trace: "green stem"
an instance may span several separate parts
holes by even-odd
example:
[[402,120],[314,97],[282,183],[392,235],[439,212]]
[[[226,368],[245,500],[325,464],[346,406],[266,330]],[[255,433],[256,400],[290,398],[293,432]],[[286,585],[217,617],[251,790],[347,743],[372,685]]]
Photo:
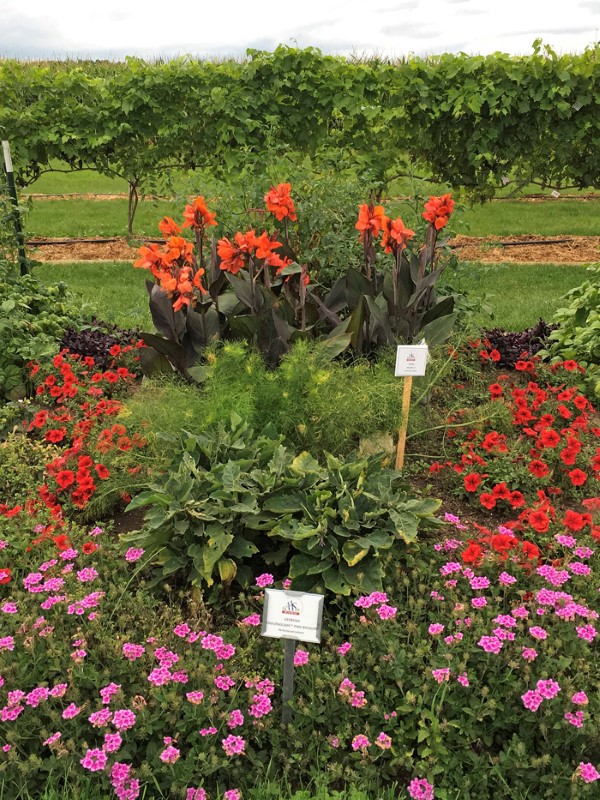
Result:
[[407,436],[407,440],[418,436],[422,434],[437,430],[453,428],[460,428],[487,421],[493,418],[493,415],[462,423],[452,424],[445,424],[436,426],[413,433]]

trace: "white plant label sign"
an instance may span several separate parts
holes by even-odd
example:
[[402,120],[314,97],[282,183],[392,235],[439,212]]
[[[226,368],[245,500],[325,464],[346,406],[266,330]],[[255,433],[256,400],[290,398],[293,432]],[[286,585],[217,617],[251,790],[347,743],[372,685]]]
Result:
[[324,596],[316,593],[307,593],[287,590],[265,589],[265,595],[261,634],[268,637],[320,643]]
[[429,352],[428,346],[423,343],[413,345],[399,345],[397,348],[395,371],[395,377],[414,376],[421,376],[425,375],[426,368]]

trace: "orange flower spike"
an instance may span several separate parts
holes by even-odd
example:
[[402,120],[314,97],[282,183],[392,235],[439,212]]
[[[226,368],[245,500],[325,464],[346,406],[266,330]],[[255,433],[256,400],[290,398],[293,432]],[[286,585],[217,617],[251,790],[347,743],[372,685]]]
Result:
[[281,221],[284,217],[288,217],[292,222],[297,220],[294,203],[290,195],[291,187],[291,183],[281,183],[276,187],[272,186],[269,192],[264,196],[264,200],[267,211],[274,214],[277,220]]
[[181,233],[181,229],[175,222],[171,217],[165,216],[161,221],[158,226],[160,230],[166,238],[173,235]]
[[428,202],[424,206],[425,210],[422,215],[424,219],[435,226],[436,230],[439,230],[446,226],[450,217],[454,210],[454,201],[450,193],[439,197],[431,196]]
[[197,228],[203,228],[217,225],[216,218],[216,214],[209,211],[203,196],[199,196],[194,200],[192,204],[186,205],[184,212],[185,221],[182,228],[190,227]]
[[384,227],[386,218],[384,206],[377,206],[362,204],[359,208],[359,216],[355,228],[360,231],[359,240],[364,241],[366,232],[370,231],[376,237]]
[[134,268],[151,269],[155,264],[161,260],[162,255],[157,244],[153,244],[149,247],[143,246],[139,248],[140,258],[134,262]]
[[199,289],[202,294],[207,294],[207,290],[204,286],[202,281],[202,277],[205,273],[205,269],[201,268],[196,271],[193,280],[193,286]]
[[255,237],[256,257],[260,259],[267,259],[273,255],[272,250],[282,246],[282,243],[270,238],[266,231],[259,237]]
[[386,253],[397,252],[398,249],[403,250],[406,248],[406,243],[415,236],[415,232],[410,229],[406,228],[401,218],[399,216],[395,221],[385,217],[382,242],[381,243]]

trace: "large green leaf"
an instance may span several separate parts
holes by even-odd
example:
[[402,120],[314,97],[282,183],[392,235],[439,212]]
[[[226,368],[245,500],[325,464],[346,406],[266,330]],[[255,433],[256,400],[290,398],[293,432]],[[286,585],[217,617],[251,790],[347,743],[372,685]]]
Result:
[[321,472],[322,468],[312,455],[306,451],[304,451],[294,458],[290,466],[291,471],[297,474],[303,475],[308,474],[313,474]]
[[454,327],[455,322],[457,318],[457,312],[451,313],[433,320],[421,328],[418,336],[422,336],[430,347],[443,343],[450,335]]
[[359,563],[369,552],[370,546],[364,547],[359,544],[354,540],[344,542],[342,549],[342,555],[347,564],[352,567]]
[[415,514],[407,511],[398,511],[391,509],[389,513],[397,534],[405,543],[413,542],[416,538],[418,533],[419,519]]
[[338,595],[348,596],[351,591],[351,585],[340,572],[336,567],[331,567],[323,572],[323,578],[326,588]]

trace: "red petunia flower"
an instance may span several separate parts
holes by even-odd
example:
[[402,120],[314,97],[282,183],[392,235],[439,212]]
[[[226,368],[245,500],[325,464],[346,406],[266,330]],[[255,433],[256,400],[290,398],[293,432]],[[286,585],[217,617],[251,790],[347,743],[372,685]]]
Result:
[[482,493],[479,498],[481,505],[490,510],[496,506],[496,499],[492,494],[488,493]]
[[528,520],[530,526],[539,533],[545,533],[549,527],[550,520],[547,514],[541,510],[536,510],[529,513]]
[[573,486],[581,486],[585,484],[588,477],[586,473],[579,469],[574,469],[576,470],[571,470],[568,474]]
[[481,561],[482,555],[482,547],[473,541],[461,555],[463,563],[470,564],[477,564]]
[[537,459],[530,462],[529,467],[529,472],[538,478],[542,478],[549,474],[549,467],[542,461]]
[[473,492],[477,490],[482,481],[481,476],[477,473],[470,473],[464,477],[464,484],[466,492]]

